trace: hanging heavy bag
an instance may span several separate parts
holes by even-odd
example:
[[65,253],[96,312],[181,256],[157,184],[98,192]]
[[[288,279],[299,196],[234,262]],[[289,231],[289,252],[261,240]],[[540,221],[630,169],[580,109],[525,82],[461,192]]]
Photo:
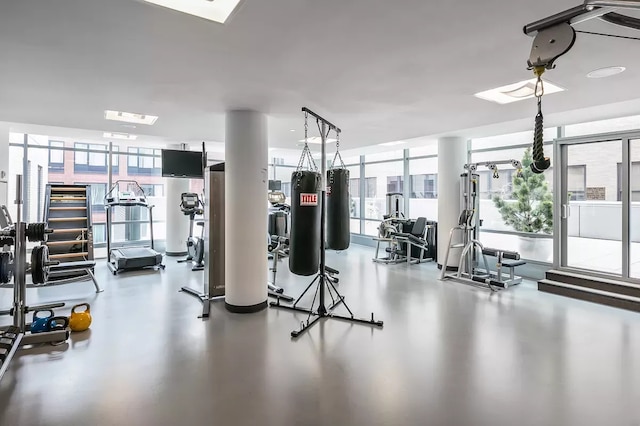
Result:
[[349,169],[340,168],[327,171],[327,190],[326,194],[327,206],[326,216],[327,248],[333,250],[346,250],[350,244],[350,212],[349,189]]
[[320,187],[320,174],[312,171],[297,171],[292,174],[291,183],[292,194],[291,199],[291,222],[289,256],[289,268],[292,273],[303,276],[313,275],[318,271],[320,258],[320,234],[321,212]]

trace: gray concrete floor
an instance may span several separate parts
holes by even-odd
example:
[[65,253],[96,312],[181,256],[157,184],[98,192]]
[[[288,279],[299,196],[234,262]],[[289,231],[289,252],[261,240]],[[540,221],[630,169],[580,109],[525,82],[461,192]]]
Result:
[[[372,311],[386,323],[383,330],[331,320],[322,323],[295,342],[288,336],[304,316],[271,309],[250,316],[227,313],[222,304],[214,304],[210,321],[199,321],[200,303],[177,290],[187,282],[198,287],[202,276],[169,258],[165,272],[141,272],[112,277],[103,264],[96,272],[106,291],[96,297],[89,282],[29,291],[29,304],[63,299],[71,303],[90,301],[95,321],[90,331],[74,335],[68,345],[22,351],[0,385],[0,426],[36,425],[139,425],[143,426],[242,425],[640,425],[640,315],[538,292],[533,284],[524,284],[500,295],[459,284],[438,282],[434,264],[385,266],[371,263],[372,249],[355,246],[342,254],[329,253],[330,264],[342,270],[340,288],[353,310],[364,317]],[[280,278],[290,294],[297,295],[308,283],[307,278],[291,276],[284,262]],[[10,305],[10,289],[0,290],[0,307]]]

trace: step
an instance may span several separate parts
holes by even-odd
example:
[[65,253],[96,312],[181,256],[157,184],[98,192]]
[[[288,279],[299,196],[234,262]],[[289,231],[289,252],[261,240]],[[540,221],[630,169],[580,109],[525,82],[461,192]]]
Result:
[[70,228],[66,229],[53,229],[53,233],[55,234],[62,233],[69,233],[80,232],[84,232],[88,231],[88,228]]
[[63,217],[61,218],[50,218],[49,217],[48,222],[60,222],[79,221],[86,221],[87,219],[87,217]]
[[546,274],[546,279],[553,281],[591,289],[603,291],[616,294],[620,294],[640,298],[640,285],[632,283],[605,278],[591,276],[564,271],[550,270]]
[[84,186],[77,187],[73,186],[56,186],[51,188],[51,193],[58,192],[86,192],[86,187]]
[[59,241],[47,241],[46,244],[48,246],[55,246],[70,245],[87,243],[90,241],[88,240],[77,240],[73,239],[75,240]]
[[66,258],[81,257],[88,256],[88,252],[76,252],[78,253],[73,253],[55,254],[51,254],[48,256],[52,259],[61,259]]
[[84,210],[88,209],[84,206],[73,206],[71,207],[50,207],[49,210],[52,211],[65,211],[80,210]]
[[538,281],[538,290],[540,291],[568,297],[619,308],[640,312],[640,298],[594,289],[568,284],[547,279]]
[[52,195],[50,200],[57,201],[82,201],[86,200],[86,197],[74,196]]

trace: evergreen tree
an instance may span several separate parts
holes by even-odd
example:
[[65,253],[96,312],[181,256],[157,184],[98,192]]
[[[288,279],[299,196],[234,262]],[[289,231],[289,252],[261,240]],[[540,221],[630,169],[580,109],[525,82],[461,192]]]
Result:
[[493,197],[494,204],[498,209],[505,223],[518,232],[541,233],[551,234],[553,230],[553,197],[543,174],[536,174],[531,171],[530,166],[532,162],[531,148],[525,151],[522,161],[523,168],[521,177],[514,175],[512,182],[512,191],[511,200],[506,200],[502,197],[497,195]]

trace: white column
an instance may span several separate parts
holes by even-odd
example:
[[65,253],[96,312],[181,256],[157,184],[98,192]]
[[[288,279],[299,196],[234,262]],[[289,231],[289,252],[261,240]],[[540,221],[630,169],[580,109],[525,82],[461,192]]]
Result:
[[267,274],[268,270],[266,250],[267,220],[267,207],[266,196],[268,189],[268,158],[267,119],[265,115],[259,112],[244,110],[233,110],[226,113],[225,166],[225,303],[230,312],[247,313],[257,312],[267,307]]
[[[9,207],[13,204],[13,200],[9,201],[8,198],[9,173],[10,149],[9,145],[10,141],[9,138],[10,128],[9,124],[0,122],[0,205],[6,205]],[[21,164],[18,165],[21,171]]]
[[[466,139],[459,137],[443,137],[438,140],[438,230],[437,234],[438,242],[438,266],[442,268],[449,238],[449,234],[452,228],[457,226],[458,218],[460,214],[460,175],[464,173],[463,167],[467,160],[467,146]],[[451,249],[447,266],[457,267],[462,249]]]
[[[190,184],[190,180],[185,178],[165,178],[166,186],[166,219],[167,223],[166,236],[166,254],[169,256],[184,256],[187,254],[186,241],[188,237],[190,224],[188,216],[184,215],[179,207],[181,194],[185,192],[189,192]],[[181,150],[184,147],[180,144],[168,146],[169,149]],[[196,233],[198,228],[194,226]]]

